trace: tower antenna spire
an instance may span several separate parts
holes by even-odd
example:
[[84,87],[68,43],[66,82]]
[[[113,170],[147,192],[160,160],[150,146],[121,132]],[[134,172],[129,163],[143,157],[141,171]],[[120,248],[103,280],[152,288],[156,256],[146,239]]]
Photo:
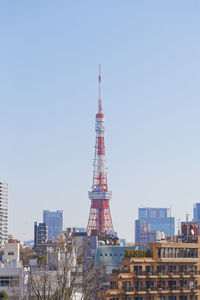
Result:
[[99,64],[99,74],[98,78],[99,82],[99,88],[98,111],[96,117],[95,127],[96,137],[95,148],[94,163],[93,178],[92,189],[89,193],[89,198],[91,202],[87,231],[90,236],[92,230],[96,230],[101,233],[113,233],[114,231],[111,215],[109,202],[110,202],[112,196],[112,192],[108,190],[107,175],[105,163],[105,155],[104,132],[104,114],[102,113],[101,92],[101,67]]
[[101,66],[99,63],[99,92],[98,107],[98,113],[100,113],[101,115],[102,111],[102,107],[101,92]]

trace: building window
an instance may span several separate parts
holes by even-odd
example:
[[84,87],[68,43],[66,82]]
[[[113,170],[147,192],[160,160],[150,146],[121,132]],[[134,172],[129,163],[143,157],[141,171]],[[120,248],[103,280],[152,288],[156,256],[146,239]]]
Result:
[[174,290],[176,289],[176,280],[169,280],[168,283],[169,289]]
[[176,296],[174,295],[169,295],[168,298],[168,300],[176,300]]
[[130,289],[130,282],[128,281],[126,282],[122,282],[122,290],[125,291],[129,291]]
[[187,273],[187,266],[185,265],[180,265],[179,268],[179,272],[182,273]]
[[161,280],[157,282],[157,285],[158,289],[165,289],[165,280]]
[[197,295],[190,295],[190,298],[188,299],[193,300],[197,300],[197,298],[198,300]]
[[145,267],[146,273],[148,273],[153,274],[154,268],[153,266],[147,266]]
[[149,290],[153,290],[154,286],[154,282],[152,281],[146,281],[146,289]]
[[164,275],[165,273],[165,266],[162,265],[158,265],[157,268],[157,272]]
[[135,289],[139,291],[142,290],[142,281],[140,280],[138,280],[134,282],[135,284]]
[[168,272],[171,273],[176,273],[176,265],[169,265],[168,268]]
[[179,300],[187,300],[187,295],[181,295],[180,297],[179,295]]
[[117,282],[116,281],[112,281],[110,282],[111,288],[112,289],[117,289]]
[[134,266],[134,274],[137,275],[142,275],[142,266]]

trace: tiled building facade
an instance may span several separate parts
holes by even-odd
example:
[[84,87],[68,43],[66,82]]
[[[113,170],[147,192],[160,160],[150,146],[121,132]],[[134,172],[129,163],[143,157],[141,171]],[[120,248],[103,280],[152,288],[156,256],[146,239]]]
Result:
[[200,265],[199,261],[200,253],[200,238],[198,237],[189,243],[177,242],[161,242],[150,244],[150,251],[151,255],[147,255],[133,250],[131,254],[129,251],[126,255],[127,257],[123,258],[120,270],[116,270],[110,277],[110,286],[108,290],[101,294],[100,292],[99,299],[114,300],[195,300],[200,299],[200,292],[199,288],[200,282]]

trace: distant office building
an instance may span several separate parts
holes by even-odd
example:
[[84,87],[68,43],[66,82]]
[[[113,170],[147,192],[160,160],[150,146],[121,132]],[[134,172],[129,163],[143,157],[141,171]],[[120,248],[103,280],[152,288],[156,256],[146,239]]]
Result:
[[193,207],[193,219],[197,221],[200,221],[200,203],[195,203]]
[[48,227],[48,239],[51,240],[52,240],[58,237],[59,233],[61,233],[63,229],[63,212],[62,210],[58,210],[54,212],[52,211],[44,210],[43,213],[43,223],[45,223]]
[[[175,232],[175,221],[174,217],[170,217],[169,209],[167,208],[152,208],[146,207],[148,208],[139,208],[138,211],[138,220],[135,221],[135,242],[137,243],[146,244],[145,240],[142,239],[141,234],[141,229],[143,225],[147,228],[148,228],[147,232],[162,232],[167,236],[173,236]],[[144,234],[144,239],[146,239],[145,235]]]
[[48,229],[46,224],[44,223],[39,223],[38,225],[36,221],[34,224],[34,246],[35,248],[37,244],[39,244],[46,243],[47,241],[48,233]]
[[181,222],[181,235],[191,235],[198,236],[200,233],[200,221],[194,220],[192,221],[185,221]]
[[72,234],[77,233],[85,233],[86,232],[86,228],[78,227],[67,227],[66,230],[68,233],[74,233]]
[[1,181],[0,182],[0,244],[3,244],[7,242],[8,238],[8,183]]
[[146,224],[145,221],[139,221],[138,228],[139,226],[139,234],[138,232],[139,239],[139,243],[142,244],[147,244],[163,240],[165,239],[165,233],[157,230],[153,231],[150,230],[150,224]]
[[29,241],[24,241],[24,245],[30,248],[33,248],[34,244],[34,240],[27,240]]

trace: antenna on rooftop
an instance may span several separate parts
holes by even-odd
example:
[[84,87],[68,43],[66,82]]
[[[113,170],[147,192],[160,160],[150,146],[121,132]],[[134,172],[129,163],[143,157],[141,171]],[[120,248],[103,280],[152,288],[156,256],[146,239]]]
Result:
[[171,204],[170,207],[170,241],[171,239],[172,234],[172,230],[171,217]]

